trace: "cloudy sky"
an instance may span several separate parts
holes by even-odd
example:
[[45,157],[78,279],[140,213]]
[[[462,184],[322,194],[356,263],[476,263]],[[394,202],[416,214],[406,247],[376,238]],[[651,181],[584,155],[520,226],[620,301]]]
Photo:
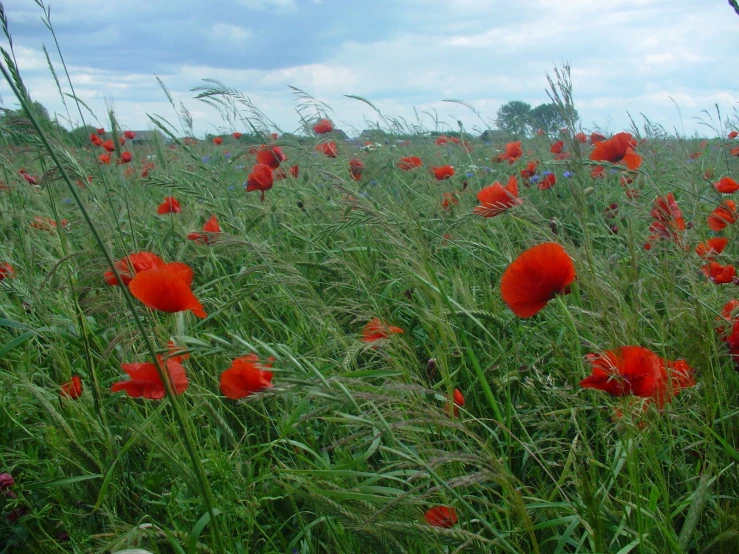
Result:
[[[371,107],[343,95],[358,95],[370,100],[386,115],[422,123],[428,130],[437,125],[453,130],[459,118],[469,128],[483,125],[469,109],[442,100],[460,98],[475,107],[485,120],[491,120],[502,103],[520,99],[534,105],[548,101],[546,75],[563,62],[571,64],[575,99],[584,128],[615,132],[629,128],[628,112],[642,126],[645,116],[672,132],[712,136],[716,133],[695,118],[711,123],[704,109],[716,120],[716,103],[724,116],[738,113],[739,75],[736,56],[739,51],[739,18],[724,0],[438,0],[115,0],[44,0],[51,8],[51,18],[76,92],[102,121],[108,104],[113,106],[124,128],[150,129],[147,114],[158,114],[178,126],[176,113],[155,80],[155,74],[167,85],[177,103],[183,102],[193,114],[195,133],[244,130],[242,123],[228,124],[213,108],[195,99],[191,89],[202,84],[202,78],[214,78],[241,92],[285,132],[298,129],[297,100],[288,85],[296,86],[332,107],[332,119],[349,132],[378,120]],[[41,19],[42,9],[32,0],[3,1],[21,73],[33,98],[66,119],[67,115],[41,49],[45,44],[60,77],[64,75],[53,39]],[[0,94],[7,108],[17,104],[6,82],[1,83]],[[79,115],[72,111],[72,126],[80,123]],[[70,92],[68,83],[62,81],[63,92]]]

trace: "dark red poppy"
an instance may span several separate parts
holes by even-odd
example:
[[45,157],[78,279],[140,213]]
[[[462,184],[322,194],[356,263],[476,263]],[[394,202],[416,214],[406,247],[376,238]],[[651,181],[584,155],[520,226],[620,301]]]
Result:
[[517,141],[515,142],[507,143],[505,149],[503,153],[497,155],[493,160],[495,162],[501,162],[508,159],[509,164],[512,164],[520,158],[523,154],[522,145],[521,141]]
[[604,178],[606,175],[605,167],[603,166],[594,166],[590,173],[591,178],[596,179]]
[[732,179],[728,177],[722,177],[718,182],[714,183],[714,187],[718,192],[728,194],[732,194],[738,190],[739,190],[739,183]]
[[551,145],[550,150],[552,153],[556,154],[560,154],[564,149],[564,143],[561,139],[557,141]]
[[588,138],[586,134],[582,132],[577,132],[574,137],[576,141],[582,144],[586,143],[588,140]]
[[315,146],[315,149],[323,154],[328,157],[332,158],[336,158],[338,155],[338,151],[336,143],[333,140],[328,142],[320,143]]
[[135,132],[130,130],[126,130],[125,132],[124,130],[124,137],[127,139],[131,140],[135,138],[136,134]]
[[538,181],[537,185],[540,190],[547,190],[552,188],[556,183],[556,174],[549,172],[544,172],[546,173],[540,177],[542,178]]
[[169,313],[184,311],[191,311],[198,317],[202,318],[206,317],[203,307],[191,290],[193,272],[191,268],[185,264],[173,261],[159,268],[138,272],[129,283],[129,289],[133,296],[149,307],[158,310]]
[[[124,285],[128,285],[135,274],[139,272],[162,267],[166,264],[159,256],[153,253],[144,251],[144,252],[133,253],[123,258],[115,263]],[[118,284],[113,271],[105,271],[104,278],[107,283],[114,286]]]
[[593,151],[590,156],[590,159],[596,161],[605,161],[613,163],[622,163],[632,170],[636,170],[641,164],[641,157],[634,152],[638,141],[629,133],[622,132],[615,135],[610,139],[597,142]]
[[407,171],[422,166],[422,160],[416,156],[402,157],[396,165],[399,169]]
[[174,197],[165,197],[163,202],[158,206],[157,213],[161,215],[169,213],[181,213],[181,207],[178,200]]
[[518,197],[517,179],[514,175],[509,178],[508,184],[504,186],[497,182],[479,191],[477,195],[477,198],[481,205],[477,206],[473,209],[473,213],[486,217],[493,217],[503,213],[514,206],[522,204],[523,200]]
[[559,244],[548,242],[532,247],[524,252],[508,266],[501,279],[501,294],[505,303],[518,317],[525,318],[531,317],[539,312],[552,299],[558,294],[569,293],[569,286],[576,278],[573,260]]
[[321,119],[313,125],[313,131],[317,134],[324,134],[331,133],[334,129],[333,125],[331,121],[327,119]]
[[733,139],[739,136],[739,132],[735,130],[732,131],[728,133],[728,137],[729,139]]
[[279,146],[271,146],[260,145],[256,152],[256,157],[257,163],[266,165],[272,169],[277,169],[281,162],[287,161],[287,157],[283,152]]
[[736,271],[733,265],[722,265],[716,262],[712,261],[700,269],[709,280],[716,284],[723,284],[734,283],[736,280]]
[[736,204],[733,200],[725,200],[723,203],[713,210],[711,214],[708,216],[707,221],[709,228],[714,231],[720,231],[726,227],[727,225],[735,223],[737,219]]
[[368,322],[362,330],[364,342],[370,343],[379,340],[389,338],[391,334],[400,334],[404,333],[403,329],[393,326],[389,326],[383,322],[378,318],[374,318]]
[[0,473],[0,491],[7,491],[15,485],[15,481],[11,474],[7,473],[8,472]]
[[364,163],[358,158],[354,158],[349,161],[349,170],[352,177],[355,181],[360,181],[365,168]]
[[538,160],[528,161],[526,168],[521,170],[520,173],[521,177],[526,180],[532,178],[536,174],[537,168],[539,163]]
[[148,162],[149,163],[145,163],[142,167],[141,174],[140,173],[141,178],[147,178],[151,170],[155,168],[155,164]]
[[104,141],[102,145],[102,146],[108,153],[115,151],[115,147],[114,143],[112,139],[107,139],[109,140]]
[[109,154],[99,154],[98,159],[99,163],[107,165],[109,165],[111,160],[111,155]]
[[733,156],[738,156],[739,158],[739,147],[737,147],[730,150],[730,154]]
[[238,132],[234,132],[233,134],[232,132],[232,137],[237,140],[241,138],[242,137],[242,133]]
[[219,136],[213,138],[213,144],[217,146],[221,145],[223,142],[223,138]]
[[589,138],[592,145],[593,144],[607,140],[605,136],[599,133],[595,132],[592,132]]
[[434,506],[425,512],[424,517],[425,521],[431,526],[443,528],[452,528],[458,521],[458,517],[454,508],[445,506]]
[[439,167],[434,166],[430,168],[434,174],[434,175],[437,180],[443,180],[451,178],[455,173],[454,168],[450,165],[446,165]]
[[215,235],[221,232],[221,229],[215,215],[212,215],[208,221],[202,226],[203,233],[189,233],[186,238],[200,244],[212,245],[215,240]]
[[[57,222],[52,219],[40,216],[35,216],[33,221],[31,223],[31,227],[35,229],[40,230],[52,232],[57,228]],[[62,226],[64,228],[68,225],[68,220],[64,219],[60,221]]]
[[6,278],[11,278],[15,276],[15,272],[11,264],[7,262],[0,262],[0,281]]
[[274,373],[263,368],[271,368],[271,361],[263,365],[260,363],[257,355],[252,353],[246,356],[235,359],[229,368],[222,373],[220,377],[220,389],[223,394],[230,399],[236,400],[244,398],[273,386],[271,382]]
[[[110,389],[114,393],[124,390],[129,397],[136,398],[143,397],[150,400],[158,400],[164,398],[166,393],[164,385],[154,363],[142,363],[122,364],[121,368],[130,376],[130,380],[115,382]],[[158,354],[157,358],[161,367],[165,370],[169,378],[171,390],[177,395],[184,393],[187,389],[189,384],[185,370],[177,356],[165,359]]]
[[77,399],[81,396],[83,391],[83,387],[82,382],[80,376],[74,375],[71,380],[65,383],[60,386],[60,395],[65,398]]
[[104,128],[98,128],[97,127],[96,132],[99,136],[103,136],[105,133],[105,132]]
[[118,162],[119,166],[121,164],[126,164],[131,162],[132,160],[132,154],[128,151],[124,151],[121,155],[120,159]]
[[96,134],[91,134],[89,138],[92,143],[96,146],[102,146],[103,144],[103,140]]
[[289,174],[296,178],[299,176],[299,166],[297,165],[295,165],[289,168]]
[[274,180],[273,172],[271,168],[265,164],[259,163],[254,166],[248,177],[247,184],[247,192],[251,192],[257,190],[261,192],[260,200],[263,202],[265,198],[264,192],[272,188]]
[[716,256],[723,252],[729,241],[727,238],[714,237],[703,243],[700,243],[696,246],[695,251],[700,257],[710,261]]

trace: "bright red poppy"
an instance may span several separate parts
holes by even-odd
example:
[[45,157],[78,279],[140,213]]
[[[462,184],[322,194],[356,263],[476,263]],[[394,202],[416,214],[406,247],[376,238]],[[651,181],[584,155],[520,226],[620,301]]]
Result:
[[522,144],[520,140],[515,142],[507,143],[504,152],[496,156],[493,161],[498,163],[507,160],[511,165],[523,155]]
[[586,358],[591,366],[591,375],[579,382],[581,387],[600,390],[616,397],[633,395],[643,397],[651,397],[657,389],[661,378],[660,359],[655,353],[646,348],[635,346],[624,346],[617,350],[594,354],[587,354]]
[[187,235],[187,239],[194,241],[199,244],[203,244],[210,245],[214,243],[216,234],[221,233],[221,229],[215,215],[212,215],[207,222],[205,222],[202,228],[203,233],[191,233]]
[[242,133],[238,132],[234,132],[233,134],[232,132],[232,137],[237,140],[241,138],[242,137]]
[[716,262],[712,261],[700,269],[709,280],[716,284],[723,284],[734,283],[736,280],[736,271],[733,265],[722,265]]
[[355,181],[360,181],[365,168],[364,163],[358,158],[354,158],[349,161],[349,170],[352,177]]
[[521,169],[520,174],[523,179],[529,179],[535,175],[537,171],[538,164],[539,164],[538,160],[528,161],[526,169]]
[[556,174],[549,172],[541,176],[541,178],[538,182],[537,185],[540,190],[547,190],[552,188],[556,183]]
[[163,202],[158,206],[157,213],[161,215],[169,213],[180,213],[181,209],[179,201],[173,197],[165,197]]
[[96,132],[99,136],[103,136],[105,133],[105,132],[104,128],[98,128],[97,127]]
[[314,133],[319,134],[324,134],[331,133],[334,129],[333,125],[331,121],[327,119],[321,119],[313,125],[313,129]]
[[135,138],[136,134],[135,132],[130,130],[126,130],[125,132],[124,130],[124,137],[127,139],[131,140]]
[[96,146],[102,146],[103,142],[99,135],[95,134],[91,134],[89,138],[92,143]]
[[735,223],[737,219],[736,204],[733,200],[726,200],[720,205],[714,209],[708,217],[707,222],[710,229],[714,231],[720,231],[726,227],[727,225]]
[[83,391],[83,387],[82,382],[80,376],[74,375],[71,380],[61,385],[60,386],[60,395],[64,398],[77,399],[81,396]]
[[739,132],[735,130],[732,131],[728,133],[728,137],[729,139],[733,139],[739,136]]
[[674,241],[679,244],[681,243],[681,234],[686,228],[682,213],[676,201],[672,192],[662,197],[657,197],[654,202],[650,214],[654,220],[649,228],[650,234],[647,244],[644,246],[648,251],[651,247],[651,242],[663,238]]
[[[144,252],[133,253],[123,258],[115,263],[124,285],[128,285],[135,274],[139,272],[163,267],[165,263],[159,256],[153,253],[144,251]],[[104,278],[107,283],[114,286],[119,285],[112,271],[105,271]]]
[[714,183],[714,187],[719,193],[732,194],[738,190],[739,190],[739,183],[732,179],[728,177],[722,177],[718,182]]
[[555,154],[560,154],[564,149],[564,142],[561,140],[559,140],[552,144],[549,151]]
[[257,149],[256,156],[257,163],[266,165],[272,169],[277,169],[281,162],[287,161],[287,157],[283,152],[281,148],[277,146],[270,146],[262,145]]
[[99,154],[98,159],[99,163],[107,165],[109,165],[111,161],[111,155],[109,154]]
[[252,353],[247,356],[238,358],[233,361],[230,367],[221,374],[220,379],[220,389],[224,396],[234,400],[244,398],[273,386],[271,382],[274,373],[263,368],[271,368],[271,361],[264,365],[260,364],[258,356]]
[[455,388],[453,395],[453,403],[447,403],[446,409],[449,414],[458,417],[459,415],[459,407],[463,407],[465,404],[465,400],[463,395],[460,390]]
[[128,284],[131,294],[148,307],[169,313],[191,310],[197,317],[205,318],[206,314],[202,305],[192,292],[191,287],[193,272],[191,268],[185,264],[177,262],[173,262],[154,269],[138,272]]
[[387,339],[393,334],[400,334],[404,333],[403,329],[394,326],[390,326],[381,321],[379,318],[374,318],[368,322],[362,330],[364,342],[371,343],[383,339]]
[[326,157],[335,158],[338,156],[338,151],[336,143],[333,140],[328,142],[320,143],[315,146],[315,149],[319,152],[323,153]]
[[[136,398],[143,397],[150,400],[158,400],[164,398],[166,393],[164,385],[154,363],[148,362],[144,363],[121,364],[121,368],[129,375],[130,380],[115,382],[110,389],[114,393],[124,390],[129,397]],[[169,378],[171,390],[177,395],[184,393],[187,389],[189,384],[185,370],[181,363],[182,358],[177,356],[166,358],[158,355],[157,358],[161,367],[165,370]]]
[[508,266],[501,279],[501,294],[504,301],[516,316],[523,318],[531,317],[539,312],[552,299],[558,294],[568,294],[570,285],[576,278],[574,263],[563,247],[555,243],[548,242],[532,247],[524,252]]
[[7,262],[0,262],[0,281],[6,278],[11,278],[15,276],[15,272],[11,264]]
[[416,156],[402,157],[396,165],[400,169],[406,171],[422,166],[422,160]]
[[425,512],[424,517],[425,521],[431,526],[443,528],[452,528],[458,521],[458,517],[454,508],[445,506],[434,506]]
[[696,246],[695,251],[700,257],[710,261],[716,256],[723,252],[729,241],[729,239],[720,237],[714,237],[703,243],[700,243]]
[[596,161],[605,161],[613,163],[622,163],[631,170],[636,170],[641,164],[642,160],[640,156],[634,152],[638,141],[629,133],[622,132],[615,135],[610,139],[597,142],[593,151],[590,156],[590,159]]
[[115,147],[114,143],[112,139],[107,139],[109,140],[104,141],[102,145],[102,146],[108,153],[115,151]]
[[455,205],[459,203],[459,200],[453,192],[444,192],[442,196],[442,201],[441,205],[442,209],[448,209]]
[[514,175],[509,178],[508,184],[504,186],[497,182],[479,191],[477,197],[481,205],[474,208],[472,213],[486,217],[493,217],[501,214],[513,207],[522,204],[523,200],[518,197],[518,189],[516,176]]
[[451,178],[455,173],[454,168],[450,165],[447,165],[439,167],[433,166],[431,169],[434,175],[437,180],[443,180]]
[[733,156],[738,156],[739,158],[739,147],[737,147],[730,150],[730,154]]
[[130,163],[132,160],[132,154],[128,151],[124,151],[121,155],[121,156],[118,162],[117,161],[118,165]]
[[223,138],[219,136],[213,138],[213,144],[217,146],[221,145],[223,142]]
[[248,177],[247,184],[247,192],[251,192],[257,190],[261,192],[260,200],[263,202],[265,198],[264,192],[272,188],[274,180],[273,170],[267,164],[259,163],[254,166]]

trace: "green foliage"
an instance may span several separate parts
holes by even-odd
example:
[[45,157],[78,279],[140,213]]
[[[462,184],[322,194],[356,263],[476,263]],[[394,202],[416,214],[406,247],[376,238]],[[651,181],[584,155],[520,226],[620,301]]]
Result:
[[524,137],[530,132],[530,121],[531,105],[525,102],[515,100],[507,103],[500,107],[497,113],[496,122],[499,128],[516,137]]

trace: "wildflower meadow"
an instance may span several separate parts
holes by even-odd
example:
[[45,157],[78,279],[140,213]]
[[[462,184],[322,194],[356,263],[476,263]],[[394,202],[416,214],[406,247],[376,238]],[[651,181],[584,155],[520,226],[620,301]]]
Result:
[[[739,553],[739,277],[734,264],[739,254],[739,114],[705,111],[706,138],[674,135],[645,118],[613,134],[589,128],[578,117],[569,66],[553,67],[548,94],[562,126],[522,131],[423,128],[376,111],[379,123],[358,138],[348,138],[336,127],[341,115],[308,91],[294,88],[301,129],[282,130],[247,95],[210,78],[194,84],[192,94],[223,114],[218,135],[194,136],[190,112],[173,102],[173,119],[152,115],[147,132],[127,126],[125,113],[92,114],[65,77],[65,69],[48,61],[65,105],[83,124],[76,136],[45,124],[25,87],[4,11],[0,19],[11,49],[3,51],[2,72],[18,104],[0,123],[0,553],[484,553]],[[354,98],[374,111],[371,99]]]

